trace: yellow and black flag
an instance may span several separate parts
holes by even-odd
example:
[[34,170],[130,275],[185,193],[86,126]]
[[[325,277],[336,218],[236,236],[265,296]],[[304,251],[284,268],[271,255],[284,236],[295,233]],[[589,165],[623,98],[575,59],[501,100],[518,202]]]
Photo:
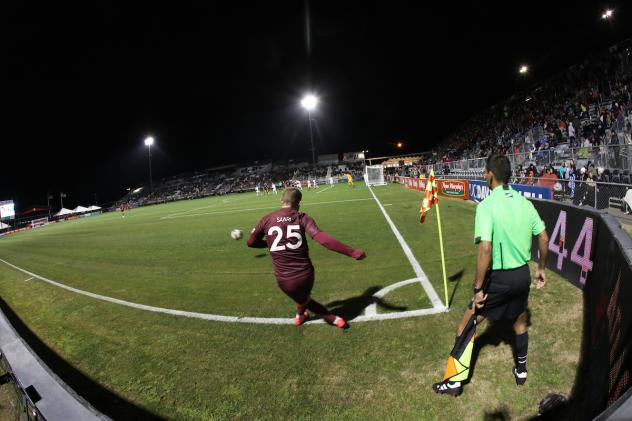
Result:
[[448,359],[443,379],[443,381],[449,381],[454,382],[467,380],[469,376],[472,355],[476,333],[476,314],[474,314],[467,323],[462,333],[457,339]]
[[428,210],[430,210],[433,204],[438,204],[437,183],[434,174],[434,170],[432,169],[429,176],[428,180],[426,182],[424,200],[423,198],[422,206],[420,210],[421,215],[420,218],[420,223],[423,223],[425,219],[425,215]]

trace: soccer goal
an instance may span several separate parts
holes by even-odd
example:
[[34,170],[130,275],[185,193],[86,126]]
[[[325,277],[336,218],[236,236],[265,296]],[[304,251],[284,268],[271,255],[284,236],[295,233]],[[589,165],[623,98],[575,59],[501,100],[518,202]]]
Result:
[[50,222],[49,221],[48,217],[43,217],[45,218],[40,218],[32,220],[30,223],[31,227],[34,228],[46,225]]
[[366,184],[370,186],[382,186],[387,184],[384,180],[384,169],[382,165],[366,165],[365,168],[365,172],[364,176]]

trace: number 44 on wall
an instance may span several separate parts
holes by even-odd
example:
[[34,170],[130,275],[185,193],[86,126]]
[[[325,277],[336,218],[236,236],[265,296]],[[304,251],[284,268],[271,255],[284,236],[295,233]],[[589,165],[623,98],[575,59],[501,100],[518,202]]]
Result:
[[[593,218],[586,217],[579,235],[572,248],[570,261],[581,267],[579,282],[584,286],[589,272],[593,267],[593,263],[590,257],[592,246],[593,223]],[[567,215],[567,211],[561,211],[559,215],[548,245],[551,252],[557,254],[557,262],[556,267],[558,271],[562,272],[564,261],[568,255],[568,251],[566,248],[566,237]],[[580,248],[582,250],[580,255]]]

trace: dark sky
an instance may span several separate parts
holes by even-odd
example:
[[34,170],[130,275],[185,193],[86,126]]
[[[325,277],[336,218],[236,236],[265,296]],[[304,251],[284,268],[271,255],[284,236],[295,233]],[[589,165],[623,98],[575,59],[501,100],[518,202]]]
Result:
[[[630,36],[632,5],[587,1],[557,2],[471,2],[470,6],[451,2],[423,2],[317,1],[310,5],[298,0],[283,2],[154,2],[83,2],[70,5],[63,2],[15,5],[6,14],[4,62],[8,72],[3,91],[8,94],[1,151],[3,158],[0,200],[14,199],[18,209],[46,203],[46,191],[53,193],[58,206],[60,190],[68,194],[65,207],[92,204],[96,192],[100,203],[119,199],[127,188],[147,181],[147,151],[142,142],[151,133],[158,143],[152,149],[154,178],[230,163],[269,159],[309,158],[308,120],[298,104],[303,93],[312,90],[321,98],[315,137],[319,154],[369,149],[371,155],[394,154],[393,142],[402,138],[409,153],[427,150],[478,111],[551,75],[597,51]],[[606,6],[615,8],[614,20],[606,23],[599,18]],[[532,72],[526,79],[516,75],[519,64],[531,64]],[[306,21],[310,29],[308,50]]]

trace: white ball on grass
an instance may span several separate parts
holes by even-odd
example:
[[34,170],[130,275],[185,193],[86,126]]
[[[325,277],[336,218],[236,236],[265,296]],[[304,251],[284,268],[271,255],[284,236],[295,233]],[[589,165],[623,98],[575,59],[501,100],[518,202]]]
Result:
[[242,238],[243,234],[243,231],[239,229],[233,229],[231,232],[231,238],[235,239],[233,240],[238,240]]

